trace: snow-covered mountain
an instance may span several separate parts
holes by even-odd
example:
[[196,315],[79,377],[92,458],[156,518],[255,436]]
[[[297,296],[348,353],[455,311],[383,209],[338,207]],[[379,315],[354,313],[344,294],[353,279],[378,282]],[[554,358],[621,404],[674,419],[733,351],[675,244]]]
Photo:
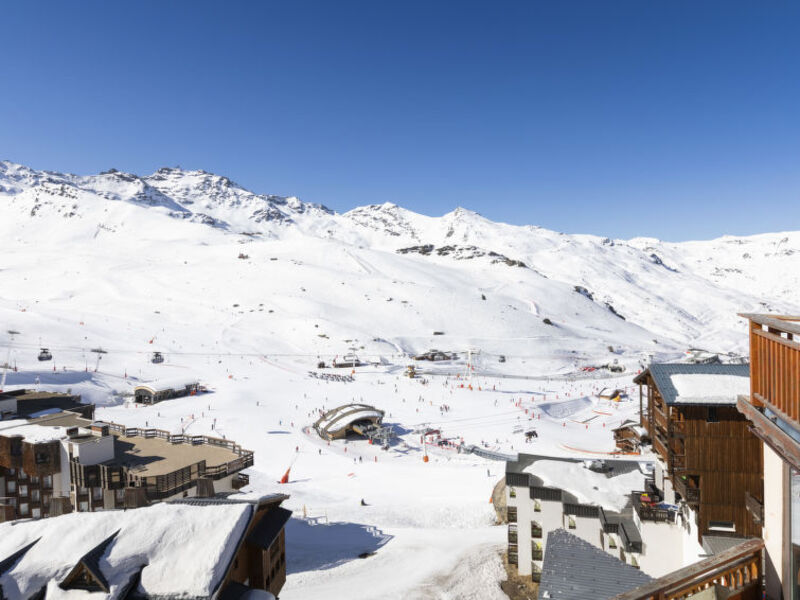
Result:
[[[35,337],[66,342],[72,338],[67,325],[59,336],[57,323],[69,314],[82,323],[91,313],[116,322],[138,341],[151,330],[172,331],[172,350],[180,346],[179,323],[206,327],[210,338],[232,336],[243,348],[333,356],[353,342],[370,353],[477,347],[488,356],[507,355],[513,368],[515,358],[581,366],[611,357],[634,360],[651,353],[675,354],[693,345],[720,352],[743,352],[746,335],[737,311],[800,312],[796,291],[800,277],[800,231],[671,244],[648,238],[616,240],[589,235],[570,235],[535,227],[496,223],[461,207],[441,217],[427,217],[388,203],[359,207],[343,214],[298,199],[252,193],[222,175],[164,167],[148,177],[113,170],[89,177],[37,170],[0,161],[0,286],[0,313],[10,325]],[[125,346],[125,339],[99,341]]]

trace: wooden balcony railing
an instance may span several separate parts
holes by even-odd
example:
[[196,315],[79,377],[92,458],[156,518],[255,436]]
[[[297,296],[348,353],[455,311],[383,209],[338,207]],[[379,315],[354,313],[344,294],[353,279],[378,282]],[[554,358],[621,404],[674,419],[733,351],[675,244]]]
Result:
[[684,478],[683,476],[678,475],[673,478],[673,483],[675,491],[689,504],[695,504],[700,502],[700,491],[699,486],[695,485],[689,477]]
[[761,556],[764,545],[763,540],[753,539],[685,568],[676,571],[633,590],[615,596],[612,600],[677,600],[687,598],[710,588],[722,588],[726,594],[721,597],[759,598],[762,574],[761,567]]
[[780,418],[800,428],[800,317],[791,317],[768,315],[744,314],[750,321],[750,380],[752,401],[757,406],[767,406]]

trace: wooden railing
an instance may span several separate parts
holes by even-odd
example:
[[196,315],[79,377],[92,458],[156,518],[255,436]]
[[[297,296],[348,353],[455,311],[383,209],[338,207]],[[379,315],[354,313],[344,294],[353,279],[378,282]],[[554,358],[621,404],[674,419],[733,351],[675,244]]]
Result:
[[672,478],[675,491],[682,497],[684,501],[691,504],[700,502],[700,491],[699,487],[692,485],[689,479],[684,479],[679,474]]
[[751,360],[750,371],[751,397],[754,404],[768,407],[784,420],[800,428],[800,317],[790,317],[767,315],[744,314],[750,321],[750,354]]
[[683,600],[710,588],[720,587],[726,591],[725,597],[733,597],[747,599],[760,597],[762,572],[761,567],[761,556],[764,545],[763,540],[754,538],[702,561],[669,574],[633,590],[615,596],[612,600]]

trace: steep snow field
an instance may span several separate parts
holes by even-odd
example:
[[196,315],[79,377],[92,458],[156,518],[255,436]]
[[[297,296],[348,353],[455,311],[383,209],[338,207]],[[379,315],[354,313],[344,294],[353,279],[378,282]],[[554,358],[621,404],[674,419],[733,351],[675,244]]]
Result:
[[[502,567],[487,550],[504,546],[505,530],[495,526],[490,497],[504,464],[429,445],[427,464],[418,431],[431,426],[447,438],[505,453],[522,451],[557,456],[606,457],[614,449],[609,430],[638,411],[638,397],[618,403],[596,397],[601,388],[631,387],[631,376],[651,357],[676,360],[691,346],[719,353],[746,354],[746,328],[737,311],[798,312],[799,232],[676,244],[647,239],[615,240],[493,223],[463,208],[436,219],[389,205],[362,207],[341,215],[297,199],[253,194],[221,176],[165,168],[147,177],[115,172],[86,177],[38,171],[0,161],[0,361],[16,365],[5,387],[69,388],[98,404],[99,419],[226,436],[257,452],[248,493],[287,492],[296,517],[289,523],[288,576],[284,598],[348,598],[498,598]],[[320,410],[355,400],[381,407],[399,436],[388,451],[361,441],[325,443],[308,429]],[[139,380],[197,378],[213,392],[139,409],[121,399]],[[357,368],[352,383],[328,382],[308,376],[318,362],[348,353],[350,347],[371,365]],[[402,377],[410,355],[434,348],[460,354],[452,361],[421,363],[424,380]],[[621,375],[583,369],[615,363],[628,369]],[[40,345],[52,349],[52,362],[35,360]],[[165,353],[163,365],[150,363],[153,350]],[[276,483],[291,464],[290,484]],[[527,444],[524,433],[532,428],[540,436]],[[469,370],[466,351],[474,350]]]

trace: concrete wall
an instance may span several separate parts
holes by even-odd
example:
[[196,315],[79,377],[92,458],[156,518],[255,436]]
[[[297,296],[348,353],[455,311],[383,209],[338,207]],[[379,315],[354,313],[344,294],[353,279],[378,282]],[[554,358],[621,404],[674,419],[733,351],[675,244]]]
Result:
[[[507,506],[517,508],[518,562],[518,573],[521,575],[531,575],[532,570],[531,565],[532,549],[530,541],[530,524],[532,517],[533,507],[533,503],[529,496],[529,488],[526,486],[507,486]],[[512,488],[515,492],[517,497],[511,497],[511,492]]]
[[114,458],[114,436],[110,435],[106,436],[97,436],[90,440],[83,440],[79,443],[68,442],[72,448],[73,455],[81,464],[88,465],[95,465],[110,460]]
[[785,509],[784,505],[787,494],[788,465],[767,444],[763,444],[764,460],[764,516],[763,537],[765,544],[765,566],[766,590],[767,598],[771,600],[781,598],[781,582],[785,579],[784,568],[784,549],[786,545],[785,537],[787,529],[787,525],[784,516]]

